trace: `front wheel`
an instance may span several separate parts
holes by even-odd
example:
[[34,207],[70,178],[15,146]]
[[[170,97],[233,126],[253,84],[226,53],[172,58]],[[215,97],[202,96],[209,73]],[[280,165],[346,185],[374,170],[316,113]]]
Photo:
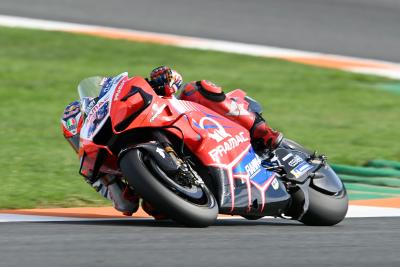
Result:
[[314,226],[329,226],[334,225],[340,222],[344,219],[348,209],[348,196],[345,188],[337,194],[333,195],[326,194],[310,187],[308,188],[309,200],[309,207],[307,211],[300,220],[303,224]]
[[[187,226],[198,227],[205,227],[214,223],[218,214],[218,205],[213,195],[205,185],[187,189],[177,184],[158,168],[154,169],[154,161],[150,164],[145,159],[145,153],[138,149],[132,149],[123,155],[120,161],[120,167],[124,175],[128,181],[143,198],[170,218]],[[203,191],[199,198],[199,190]],[[191,196],[190,192],[194,192]]]

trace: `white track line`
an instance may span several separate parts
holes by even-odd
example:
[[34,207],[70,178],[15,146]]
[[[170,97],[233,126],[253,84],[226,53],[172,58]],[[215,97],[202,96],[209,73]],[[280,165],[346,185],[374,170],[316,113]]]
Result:
[[[122,218],[86,218],[66,217],[46,216],[30,215],[8,214],[0,214],[0,223],[5,222],[47,222],[70,221],[96,221],[133,220],[141,220],[145,221],[152,220],[152,218],[136,218],[132,217]],[[363,206],[350,205],[346,218],[363,218],[386,217],[400,217],[400,208],[373,207]],[[244,218],[237,216],[225,217],[219,216],[218,219],[221,220],[243,220]]]
[[109,218],[111,217],[103,218],[85,218],[69,217],[47,216],[31,215],[9,214],[0,214],[0,223],[9,222],[49,222],[72,221],[104,221],[127,220],[153,220],[150,218],[136,218],[132,217],[122,218],[121,217],[115,218]]
[[349,208],[346,218],[351,218],[370,217],[368,218],[375,217],[399,217],[400,215],[400,209],[398,208],[380,207],[364,206],[350,205]]
[[119,35],[115,38],[134,40],[148,42],[162,43],[182,47],[227,52],[257,56],[277,58],[300,62],[309,61],[326,61],[333,62],[335,66],[333,68],[359,73],[364,73],[400,79],[400,64],[384,61],[318,53],[289,49],[259,45],[224,41],[167,34],[149,32],[126,29],[80,24],[46,20],[0,15],[0,26],[16,27],[56,31],[77,32],[87,34],[104,36],[106,34]]

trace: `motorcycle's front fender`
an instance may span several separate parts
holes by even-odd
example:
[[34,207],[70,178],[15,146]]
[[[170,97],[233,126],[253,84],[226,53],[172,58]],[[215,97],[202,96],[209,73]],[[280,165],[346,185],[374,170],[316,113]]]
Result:
[[165,152],[165,151],[162,147],[162,146],[155,142],[146,142],[148,143],[143,143],[132,146],[127,147],[121,150],[121,151],[118,156],[118,159],[120,159],[129,151],[133,149],[139,149],[143,151],[146,151],[156,162],[162,170],[169,174],[174,173],[176,173],[179,169],[179,167],[172,158],[169,153]]
[[340,178],[338,176],[334,171],[328,164],[317,171],[312,179],[311,184],[310,186],[314,187],[317,190],[321,190],[333,195],[338,193],[344,190],[344,185]]
[[326,162],[324,157],[315,156],[309,151],[293,141],[285,139],[282,143],[280,147],[299,151],[305,155],[309,155],[307,162],[314,166],[314,170],[307,174],[305,181],[296,185],[291,193],[292,197],[292,201],[291,205],[285,214],[299,220],[305,224],[310,225],[333,225],[338,223],[344,219],[348,209],[348,196],[344,185],[340,178]]
[[[310,186],[315,187],[316,190],[324,191],[329,194],[333,195],[343,191],[345,186],[339,177],[329,165],[325,163],[325,165],[315,172],[315,174],[311,181]],[[285,138],[282,142],[280,146],[286,148],[298,150],[303,152],[311,156],[312,152],[292,140]]]

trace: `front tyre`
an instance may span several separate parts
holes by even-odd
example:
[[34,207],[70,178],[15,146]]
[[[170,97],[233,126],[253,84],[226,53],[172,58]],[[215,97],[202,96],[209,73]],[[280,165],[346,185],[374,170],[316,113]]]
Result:
[[206,186],[202,187],[206,200],[202,203],[195,203],[183,197],[167,186],[158,179],[144,162],[144,153],[138,149],[132,149],[123,155],[120,161],[120,167],[124,175],[128,181],[142,197],[152,205],[174,220],[187,226],[198,227],[205,227],[213,224],[217,218],[218,212],[218,205],[212,193],[208,190]]
[[342,191],[335,195],[329,195],[309,187],[308,189],[309,199],[309,207],[307,211],[300,220],[304,224],[312,226],[331,226],[339,223],[344,219],[348,209],[348,197],[346,189],[345,190],[344,186]]

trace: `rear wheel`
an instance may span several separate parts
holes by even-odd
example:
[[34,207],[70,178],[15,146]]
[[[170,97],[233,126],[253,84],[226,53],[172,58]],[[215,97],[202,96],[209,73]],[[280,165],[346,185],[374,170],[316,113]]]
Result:
[[218,214],[218,205],[213,195],[204,184],[196,185],[183,185],[170,177],[159,168],[156,162],[139,149],[132,149],[123,155],[120,161],[121,170],[128,181],[143,198],[170,218],[187,226],[200,227],[205,227],[214,223]]

